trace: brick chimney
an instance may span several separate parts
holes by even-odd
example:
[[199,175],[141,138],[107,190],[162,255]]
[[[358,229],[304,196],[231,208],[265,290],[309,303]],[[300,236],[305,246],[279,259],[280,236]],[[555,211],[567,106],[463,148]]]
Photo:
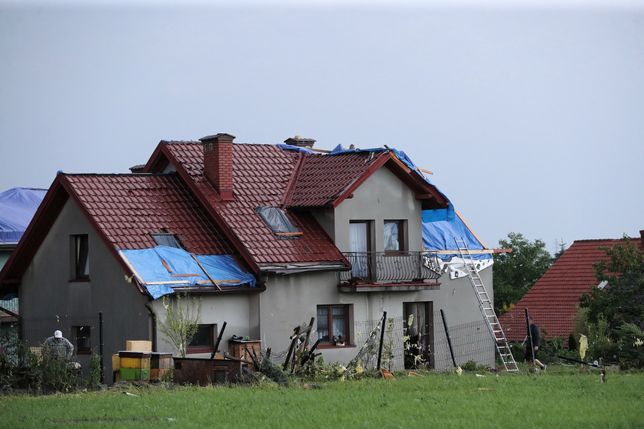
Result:
[[309,138],[305,138],[296,135],[296,136],[288,138],[283,142],[286,144],[301,147],[307,148],[311,149],[316,141],[317,140]]
[[204,174],[208,180],[215,188],[223,201],[228,201],[233,200],[233,141],[236,137],[229,134],[223,133],[204,137],[199,140],[203,143],[204,161]]

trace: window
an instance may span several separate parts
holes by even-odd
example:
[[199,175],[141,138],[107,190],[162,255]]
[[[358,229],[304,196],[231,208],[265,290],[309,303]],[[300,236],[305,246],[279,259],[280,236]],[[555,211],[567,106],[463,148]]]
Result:
[[151,235],[156,244],[166,246],[178,248],[183,248],[174,234],[166,233],[153,233]]
[[267,224],[274,234],[285,237],[292,236],[299,236],[303,233],[297,229],[292,223],[283,210],[275,207],[258,207],[257,211],[264,221]]
[[388,252],[406,251],[405,228],[405,221],[401,220],[386,220],[384,223],[384,250]]
[[198,328],[196,333],[189,344],[187,348],[187,353],[205,353],[214,351],[214,340],[216,333],[216,325],[212,324],[199,324]]
[[318,338],[322,344],[331,344],[337,346],[350,345],[349,315],[350,317],[350,305],[319,305],[317,308],[317,330]]
[[77,280],[84,281],[89,280],[89,259],[88,254],[89,250],[88,245],[88,236],[86,233],[81,235],[72,235],[70,239],[71,267],[71,276],[72,280]]
[[91,331],[90,326],[72,326],[72,332],[73,344],[75,348],[77,354],[91,354]]

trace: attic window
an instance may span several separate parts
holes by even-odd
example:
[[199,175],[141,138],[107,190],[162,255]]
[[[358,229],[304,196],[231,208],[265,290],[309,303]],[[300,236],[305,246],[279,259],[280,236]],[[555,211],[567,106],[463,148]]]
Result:
[[275,207],[258,207],[257,211],[267,225],[269,226],[273,233],[279,236],[299,236],[303,234],[295,227],[283,210]]
[[158,246],[159,245],[167,246],[182,249],[183,247],[179,242],[175,235],[170,233],[152,233],[151,236]]

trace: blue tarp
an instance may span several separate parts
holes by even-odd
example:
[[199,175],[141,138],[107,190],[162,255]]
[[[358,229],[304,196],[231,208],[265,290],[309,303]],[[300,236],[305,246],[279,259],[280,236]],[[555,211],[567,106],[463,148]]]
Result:
[[0,194],[0,243],[17,243],[20,239],[30,222],[33,216],[44,197],[47,191],[43,189],[27,188],[12,188]]
[[[208,277],[195,261],[192,254],[182,249],[166,246],[158,246],[154,248],[135,250],[121,250],[120,252],[127,261],[134,269],[137,275],[153,298],[156,299],[165,295],[174,293],[173,287],[213,287]],[[255,276],[241,269],[233,257],[229,255],[194,255],[213,280],[217,281],[220,286],[235,286],[248,285],[255,288]],[[161,282],[165,284],[148,284]]]
[[280,149],[295,151],[310,154],[315,152],[308,148],[294,145],[282,144],[277,144],[277,147],[282,148]]
[[[453,208],[450,213],[450,209],[426,210],[422,211],[423,231],[423,243],[426,250],[453,250],[458,248],[455,239],[463,239],[470,250],[482,250],[486,248],[482,244],[473,234],[458,215],[454,213]],[[475,259],[488,259],[493,256],[489,254],[483,254],[479,255],[471,255]],[[442,259],[448,260],[457,254],[439,255]]]

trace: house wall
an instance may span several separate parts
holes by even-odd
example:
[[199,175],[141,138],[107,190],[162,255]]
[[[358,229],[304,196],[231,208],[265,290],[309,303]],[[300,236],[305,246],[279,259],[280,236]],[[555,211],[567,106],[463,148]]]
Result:
[[336,246],[342,251],[350,251],[349,244],[349,223],[353,220],[374,220],[375,251],[384,251],[384,220],[407,220],[407,250],[414,251],[422,251],[422,235],[421,202],[416,199],[413,191],[387,168],[383,167],[374,172],[353,194],[353,198],[345,199],[334,211],[334,238]]
[[[339,281],[337,273],[309,273],[284,276],[269,276],[266,281],[267,290],[260,297],[260,312],[261,338],[266,346],[270,346],[275,353],[285,352],[289,346],[294,327],[307,322],[317,314],[316,306],[331,304],[351,304],[351,339],[354,346],[336,347],[320,349],[326,362],[338,361],[346,363],[354,357],[373,324],[381,318],[383,311],[387,311],[389,317],[399,321],[398,326],[402,326],[403,302],[432,302],[434,313],[444,310],[449,326],[461,326],[474,322],[481,322],[480,327],[485,328],[474,292],[467,278],[451,280],[447,274],[443,275],[437,288],[406,292],[376,292],[340,293],[337,287]],[[315,210],[313,214],[341,251],[349,251],[349,225],[351,220],[373,220],[374,250],[384,251],[384,220],[407,220],[407,249],[411,251],[422,251],[422,237],[421,204],[407,185],[386,168],[381,168],[372,175],[354,192],[353,197],[345,200],[335,209]],[[481,338],[490,338],[489,342],[472,356],[476,363],[494,366],[494,344],[488,332],[481,330]],[[435,342],[444,341],[444,332],[441,318],[434,316],[433,324]],[[492,269],[487,269],[480,273],[488,292],[492,297]],[[436,359],[436,369],[447,369],[452,366],[447,356],[442,355]],[[402,331],[393,335],[395,350],[402,350]],[[404,365],[401,353],[394,363],[394,369],[402,369]],[[314,332],[313,341],[318,338]]]
[[[357,340],[365,337],[373,324],[382,317],[383,311],[387,311],[388,318],[403,320],[403,302],[432,302],[435,315],[433,321],[435,342],[444,341],[444,329],[438,313],[443,308],[449,327],[457,327],[473,322],[479,322],[481,339],[489,339],[486,345],[476,351],[471,358],[480,365],[494,366],[494,345],[489,334],[484,328],[483,320],[472,286],[467,278],[451,280],[447,274],[441,277],[441,285],[434,289],[409,292],[382,292],[340,293],[337,288],[338,278],[337,273],[329,272],[319,272],[284,276],[268,276],[266,280],[267,290],[258,296],[260,301],[260,337],[264,347],[271,347],[274,355],[284,354],[288,349],[293,329],[298,325],[308,323],[311,317],[317,317],[317,305],[340,304],[350,304],[352,309],[350,324],[352,346],[323,348],[319,350],[326,362],[339,362],[348,363],[358,352],[362,342]],[[436,360],[436,369],[441,370],[449,369],[452,365],[447,354],[443,352]],[[492,296],[492,270],[489,268],[480,272],[488,293]],[[402,350],[402,332],[395,332],[393,336],[395,350]],[[399,354],[394,363],[394,369],[398,370],[404,367],[403,357]],[[313,332],[311,343],[317,339],[317,332]]]
[[[196,302],[190,302],[191,298],[183,301],[184,305],[191,305],[194,310],[199,309],[199,316],[198,320],[200,324],[216,324],[219,332],[225,321],[227,325],[219,348],[220,352],[228,352],[228,341],[233,335],[242,336],[248,336],[253,339],[259,338],[260,333],[258,312],[259,299],[257,295],[195,295]],[[172,352],[175,356],[179,354],[178,350],[168,339],[164,334],[161,327],[166,322],[166,313],[162,299],[151,301],[150,306],[157,316],[157,351],[164,352]],[[192,353],[189,357],[209,357],[211,353]],[[175,299],[173,296],[167,299]]]
[[[105,376],[106,383],[111,381],[111,355],[125,349],[125,339],[142,340],[151,340],[151,326],[149,313],[145,306],[147,299],[134,285],[126,282],[124,271],[73,200],[69,199],[32,260],[22,279],[19,291],[22,336],[33,346],[38,346],[58,328],[73,343],[72,326],[91,326],[91,347],[95,352],[99,352],[99,332],[98,313],[103,312],[103,329]],[[70,282],[70,234],[88,234],[90,282]],[[90,355],[79,355],[78,360],[86,374],[89,367]]]

